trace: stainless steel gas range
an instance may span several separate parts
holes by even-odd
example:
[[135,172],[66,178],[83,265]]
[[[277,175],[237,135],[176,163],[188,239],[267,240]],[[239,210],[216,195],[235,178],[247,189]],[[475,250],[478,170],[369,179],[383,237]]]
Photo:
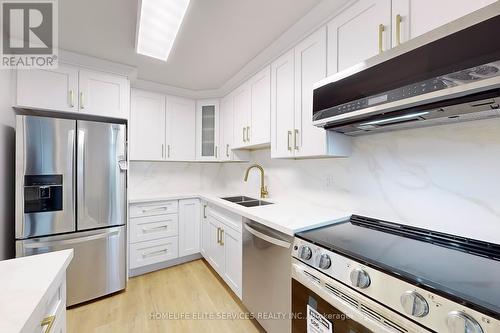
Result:
[[484,242],[418,228],[353,215],[349,221],[299,233],[295,239],[292,251],[292,332],[311,332],[360,333],[385,332],[492,333],[500,333],[500,246]]

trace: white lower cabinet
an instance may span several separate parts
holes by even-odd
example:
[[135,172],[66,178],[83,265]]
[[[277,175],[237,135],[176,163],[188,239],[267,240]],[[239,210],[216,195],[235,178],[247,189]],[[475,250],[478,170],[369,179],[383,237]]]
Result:
[[130,267],[131,269],[154,264],[177,258],[178,256],[178,237],[174,236],[174,237],[163,238],[150,241],[146,241],[138,243],[130,244]]
[[201,253],[214,269],[224,280],[238,297],[241,299],[242,295],[242,236],[241,227],[242,219],[241,217],[217,207],[205,204],[204,209],[206,218],[202,220],[202,249]]
[[140,274],[167,266],[171,260],[185,257],[189,260],[189,255],[194,255],[200,252],[200,224],[201,212],[199,198],[192,199],[137,203],[131,204],[129,208],[129,270],[141,270],[132,272],[131,275]]
[[185,256],[201,252],[200,251],[200,222],[201,218],[200,201],[199,199],[186,199],[184,200],[179,200],[179,256]]

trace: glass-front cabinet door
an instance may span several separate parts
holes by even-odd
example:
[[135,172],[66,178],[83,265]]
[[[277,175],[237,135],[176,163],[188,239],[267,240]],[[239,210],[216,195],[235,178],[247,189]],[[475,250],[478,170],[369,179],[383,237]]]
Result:
[[197,131],[196,136],[197,145],[196,150],[197,160],[218,160],[220,154],[219,149],[219,100],[201,100],[197,102],[197,112],[196,127]]

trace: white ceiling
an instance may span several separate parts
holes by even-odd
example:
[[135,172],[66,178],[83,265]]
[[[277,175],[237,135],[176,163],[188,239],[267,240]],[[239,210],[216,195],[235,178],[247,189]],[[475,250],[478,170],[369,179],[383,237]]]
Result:
[[138,67],[138,78],[178,87],[195,90],[218,89],[258,54],[322,0],[192,0],[167,63],[135,54],[135,41],[138,0],[59,0],[59,47],[66,50]]

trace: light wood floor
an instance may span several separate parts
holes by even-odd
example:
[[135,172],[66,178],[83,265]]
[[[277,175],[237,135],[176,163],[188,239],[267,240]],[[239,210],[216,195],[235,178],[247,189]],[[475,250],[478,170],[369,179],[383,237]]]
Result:
[[[248,319],[206,319],[196,320],[180,319],[180,314],[194,314],[200,317],[204,314],[210,314],[214,316],[227,313],[238,315],[246,311],[239,300],[211,269],[205,261],[201,259],[195,261],[165,269],[130,279],[125,292],[69,309],[67,313],[67,325],[69,333],[87,333],[92,332],[101,333],[121,332],[230,332],[244,333],[249,332],[262,332],[261,328],[255,322]],[[158,319],[151,319],[151,313],[156,314]],[[176,319],[168,318],[170,313]]]

